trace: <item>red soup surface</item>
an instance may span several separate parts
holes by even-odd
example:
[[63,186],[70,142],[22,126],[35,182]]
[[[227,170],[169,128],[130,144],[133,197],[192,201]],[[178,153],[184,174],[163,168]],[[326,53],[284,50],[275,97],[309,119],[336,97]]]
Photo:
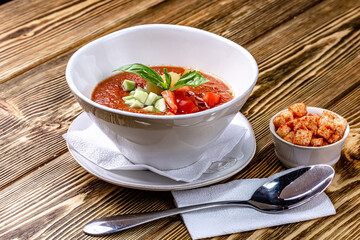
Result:
[[[123,89],[122,84],[124,80],[130,80],[135,82],[137,87],[143,87],[145,90],[148,82],[138,75],[133,73],[121,72],[104,80],[97,85],[92,94],[91,100],[102,105],[115,109],[136,113],[163,115],[183,114],[192,113],[206,110],[218,106],[227,102],[234,98],[230,89],[223,81],[211,75],[200,72],[203,76],[209,80],[208,82],[196,87],[187,87],[184,92],[184,89],[174,90],[176,102],[180,110],[175,113],[172,112],[170,107],[168,105],[166,112],[157,112],[155,113],[147,111],[141,108],[134,108],[129,106],[122,98],[130,95],[129,92]],[[166,68],[168,72],[173,72],[182,75],[186,69],[182,67],[164,66],[155,66],[150,68],[152,68],[161,75],[164,74],[163,69]],[[190,108],[186,106],[186,101],[181,101],[189,99],[193,104],[190,103],[192,107]]]

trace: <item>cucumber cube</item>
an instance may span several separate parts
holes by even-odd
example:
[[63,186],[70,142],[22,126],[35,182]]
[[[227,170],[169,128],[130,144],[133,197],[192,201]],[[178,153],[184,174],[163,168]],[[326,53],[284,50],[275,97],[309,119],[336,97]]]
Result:
[[137,100],[144,104],[148,97],[148,93],[146,92],[135,90],[135,93],[133,97]]
[[125,100],[125,103],[131,106],[136,100],[137,99],[132,99],[128,100]]
[[133,81],[128,80],[124,80],[124,82],[122,84],[124,90],[127,91],[132,91],[135,87],[136,83]]
[[135,98],[132,96],[128,96],[121,98],[125,101],[130,100]]
[[136,108],[143,108],[144,106],[144,104],[137,100],[136,100],[132,103],[131,107]]
[[160,98],[162,99],[157,100],[154,105],[154,106],[157,110],[161,112],[165,112],[166,110],[166,104],[164,98]]
[[143,109],[150,112],[156,112],[156,109],[152,106],[146,106],[148,107],[144,107]]
[[129,94],[129,96],[133,96],[135,93],[135,91],[131,91]]
[[157,99],[158,95],[152,92],[150,92],[147,99],[146,98],[145,105],[153,105]]
[[137,87],[135,91],[139,91],[146,92],[146,90],[140,87]]

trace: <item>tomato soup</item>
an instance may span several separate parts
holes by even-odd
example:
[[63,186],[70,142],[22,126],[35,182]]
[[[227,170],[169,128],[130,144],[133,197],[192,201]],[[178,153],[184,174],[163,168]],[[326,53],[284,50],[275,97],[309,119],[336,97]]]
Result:
[[[189,86],[174,90],[172,94],[175,96],[175,104],[178,110],[174,112],[167,100],[166,105],[166,111],[155,111],[151,112],[140,107],[132,107],[122,98],[130,96],[130,92],[124,90],[123,84],[125,80],[135,82],[136,87],[146,90],[148,82],[138,75],[134,73],[126,72],[121,72],[106,79],[98,84],[92,93],[91,100],[102,105],[115,109],[136,113],[151,114],[164,115],[185,114],[203,111],[223,104],[233,99],[232,90],[220,79],[205,73],[198,72],[209,81],[197,87],[189,87]],[[187,71],[184,67],[163,66],[150,67],[161,75],[164,75],[164,67],[168,73],[175,73],[181,76]]]

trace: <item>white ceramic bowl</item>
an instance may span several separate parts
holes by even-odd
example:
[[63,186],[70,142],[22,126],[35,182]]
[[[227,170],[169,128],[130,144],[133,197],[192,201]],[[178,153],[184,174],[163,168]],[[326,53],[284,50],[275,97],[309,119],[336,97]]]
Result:
[[[132,27],[118,31],[98,39],[82,47],[70,58],[66,70],[66,77],[69,87],[84,110],[103,132],[116,144],[123,154],[136,163],[150,165],[159,169],[175,169],[187,166],[196,162],[201,152],[205,151],[208,144],[218,138],[248,98],[256,82],[258,74],[258,67],[250,53],[236,43],[212,33],[197,29],[183,26],[155,24]],[[98,83],[114,74],[113,70],[123,65],[137,62],[152,66],[161,65],[168,65],[189,67],[218,76],[230,85],[233,91],[235,98],[229,102],[209,110],[192,114],[171,116],[158,116],[134,113],[112,109],[94,102],[90,100],[92,92]]]
[[[340,158],[342,149],[344,145],[345,141],[348,136],[350,128],[348,124],[342,139],[340,141],[324,146],[319,147],[303,146],[296,145],[288,142],[283,139],[277,135],[273,121],[275,117],[279,115],[280,111],[270,119],[270,129],[271,135],[275,145],[275,154],[284,165],[289,168],[294,167],[307,165],[322,164],[334,165]],[[309,113],[322,115],[324,109],[315,107],[307,107],[308,115]],[[342,118],[341,116],[335,113],[338,116]]]

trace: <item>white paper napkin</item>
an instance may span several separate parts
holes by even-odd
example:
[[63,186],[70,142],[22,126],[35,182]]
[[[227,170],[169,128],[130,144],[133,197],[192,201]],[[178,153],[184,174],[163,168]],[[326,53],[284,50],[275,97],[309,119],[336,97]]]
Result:
[[[217,236],[253,230],[263,228],[298,222],[322,217],[332,215],[336,213],[335,208],[325,193],[322,193],[314,199],[307,203],[299,207],[281,213],[271,214],[262,213],[251,208],[237,207],[232,207],[212,208],[184,214],[181,215],[190,234],[193,239],[197,239]],[[245,179],[237,180],[226,183],[198,189],[179,191],[172,191],[177,207],[182,207],[197,204],[210,202],[232,200],[248,200],[256,189],[266,182],[278,175],[283,174],[290,170],[286,170],[269,178],[257,179]]]
[[241,118],[239,114],[237,114],[234,119],[221,136],[215,142],[208,146],[208,150],[202,154],[197,162],[184,168],[173,170],[160,170],[150,166],[139,164],[132,164],[131,159],[127,159],[113,143],[95,124],[91,124],[88,128],[83,129],[80,131],[72,131],[69,129],[68,133],[64,134],[63,136],[73,150],[92,162],[105,169],[110,170],[149,170],[163,176],[179,181],[191,182],[199,178],[210,166],[214,162],[224,159],[232,158],[234,155],[239,156],[238,152],[242,144],[241,140],[247,131],[244,127],[240,126]]

